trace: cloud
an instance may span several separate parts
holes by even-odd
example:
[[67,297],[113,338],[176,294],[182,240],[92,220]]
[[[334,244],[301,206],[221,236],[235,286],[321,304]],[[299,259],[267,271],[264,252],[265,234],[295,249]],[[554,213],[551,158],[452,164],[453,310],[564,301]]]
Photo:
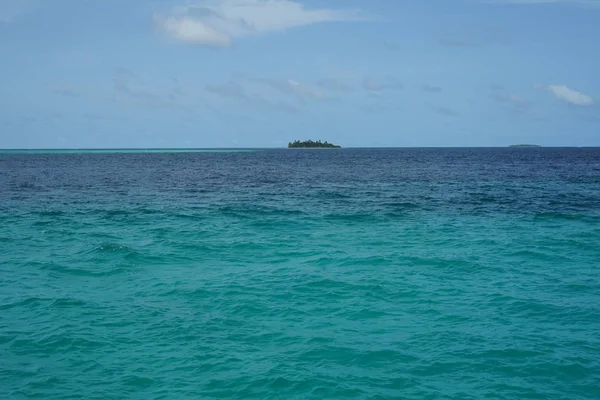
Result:
[[371,77],[365,77],[363,81],[363,88],[368,91],[374,91],[374,92],[386,90],[398,90],[403,88],[403,85],[394,78],[392,77],[379,78]]
[[167,16],[155,13],[155,20],[171,37],[193,44],[222,47],[229,46],[234,39],[246,36],[270,33],[313,24],[338,21],[351,21],[360,19],[359,12],[354,10],[308,9],[298,2],[291,0],[199,0],[194,4],[173,8]]
[[226,34],[217,30],[202,22],[191,18],[185,17],[181,18],[169,17],[165,19],[157,18],[157,22],[162,25],[166,32],[178,39],[194,44],[198,44],[214,46],[226,46],[230,45],[231,41],[230,37]]
[[539,89],[543,89],[548,91],[552,94],[558,99],[562,100],[572,105],[579,106],[590,106],[594,104],[594,100],[593,98],[578,91],[570,88],[565,85],[552,84],[550,85],[535,85],[535,87]]

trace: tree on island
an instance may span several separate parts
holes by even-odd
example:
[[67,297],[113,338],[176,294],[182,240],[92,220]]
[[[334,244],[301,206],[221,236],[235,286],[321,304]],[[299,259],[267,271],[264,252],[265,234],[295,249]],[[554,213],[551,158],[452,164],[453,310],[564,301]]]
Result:
[[296,140],[296,141],[288,143],[288,148],[341,148],[341,146],[332,144],[327,142],[328,141],[322,142],[321,140],[317,141],[309,140],[302,141]]

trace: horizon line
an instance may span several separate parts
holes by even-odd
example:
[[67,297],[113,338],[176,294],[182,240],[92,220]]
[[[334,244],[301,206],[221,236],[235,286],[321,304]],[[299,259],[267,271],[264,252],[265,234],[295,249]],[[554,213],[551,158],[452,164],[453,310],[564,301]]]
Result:
[[[0,148],[0,152],[5,151],[81,151],[115,150],[113,151],[134,150],[140,151],[149,150],[175,150],[184,151],[207,150],[303,150],[322,150],[322,148],[299,148],[277,147],[92,147],[56,148],[51,147],[47,148]],[[588,145],[584,146],[574,145],[552,145],[548,146],[542,145],[513,145],[495,146],[348,146],[334,149],[332,150],[355,149],[424,149],[428,148],[437,149],[445,148],[450,149],[491,148],[599,148],[600,145]]]

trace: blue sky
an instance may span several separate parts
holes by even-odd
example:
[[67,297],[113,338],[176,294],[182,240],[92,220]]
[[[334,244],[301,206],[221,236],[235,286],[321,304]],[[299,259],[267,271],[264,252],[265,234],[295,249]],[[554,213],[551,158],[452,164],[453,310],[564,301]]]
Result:
[[536,143],[549,146],[600,146],[600,0],[102,0],[0,0],[0,148],[229,147],[280,147],[295,139],[322,139],[348,146],[504,146],[514,143]]

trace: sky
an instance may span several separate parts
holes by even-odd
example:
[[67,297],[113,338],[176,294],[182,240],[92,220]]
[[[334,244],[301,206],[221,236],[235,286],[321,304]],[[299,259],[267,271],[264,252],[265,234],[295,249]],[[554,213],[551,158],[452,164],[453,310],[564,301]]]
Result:
[[167,148],[282,147],[297,139],[326,140],[346,147],[465,146],[505,146],[518,143],[532,143],[548,146],[600,146],[600,0],[108,0],[0,0],[0,148]]

